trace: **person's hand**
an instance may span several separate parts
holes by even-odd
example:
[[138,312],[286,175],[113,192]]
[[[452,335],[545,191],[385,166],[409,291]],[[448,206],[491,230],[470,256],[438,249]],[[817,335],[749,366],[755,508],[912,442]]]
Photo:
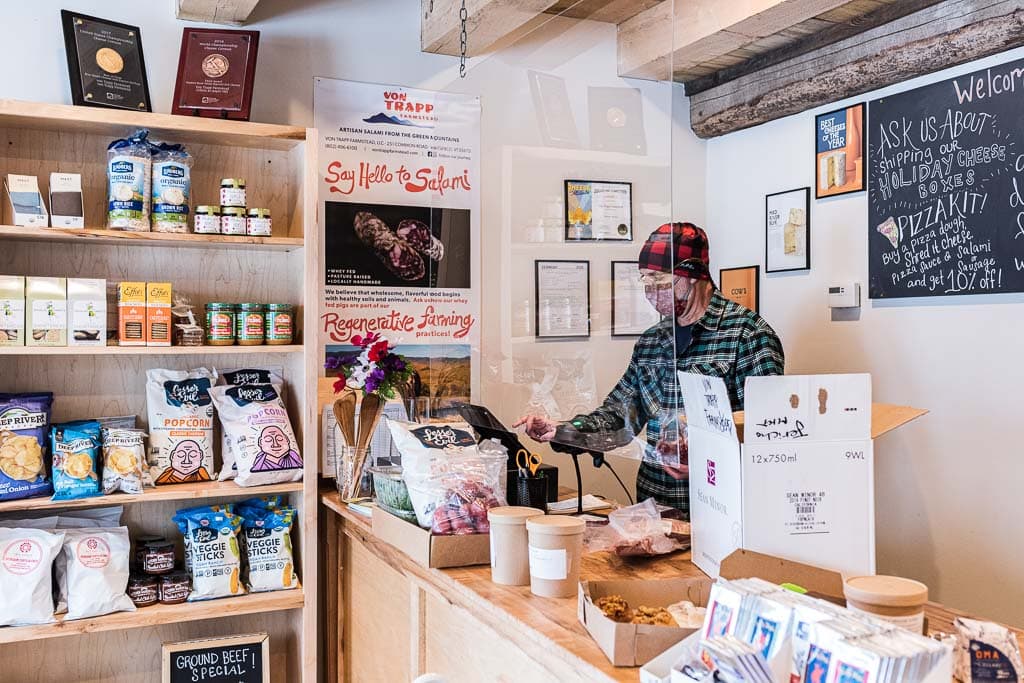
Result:
[[526,434],[536,441],[541,442],[549,442],[555,435],[557,423],[541,415],[526,415],[513,424],[513,428],[517,428],[521,426],[525,427]]
[[[679,480],[688,478],[690,472],[688,462],[688,444],[685,439],[672,441],[662,440],[658,442],[655,448],[658,454],[663,460],[662,466],[665,472],[674,479]],[[666,460],[674,461],[678,459],[679,465],[673,465],[665,464]]]

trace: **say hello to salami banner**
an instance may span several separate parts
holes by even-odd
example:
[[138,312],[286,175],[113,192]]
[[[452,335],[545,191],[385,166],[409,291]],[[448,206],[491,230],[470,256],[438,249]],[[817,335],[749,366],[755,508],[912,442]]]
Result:
[[432,397],[442,390],[450,397],[468,399],[476,386],[480,335],[479,253],[480,245],[480,106],[479,97],[321,78],[316,78],[314,90],[314,124],[318,130],[318,200],[325,255],[320,337],[328,356],[353,349],[353,337],[373,332],[387,337],[418,370]]

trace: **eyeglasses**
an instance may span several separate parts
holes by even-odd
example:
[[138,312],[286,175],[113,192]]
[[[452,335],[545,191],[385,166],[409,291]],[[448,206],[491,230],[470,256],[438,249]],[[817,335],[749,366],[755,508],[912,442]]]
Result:
[[660,288],[670,286],[672,285],[674,276],[670,273],[662,273],[642,273],[639,277],[640,281],[644,286]]

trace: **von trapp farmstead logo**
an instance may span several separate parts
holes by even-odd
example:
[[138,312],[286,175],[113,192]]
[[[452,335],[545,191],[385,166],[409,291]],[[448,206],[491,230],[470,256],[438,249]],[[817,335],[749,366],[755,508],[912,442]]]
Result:
[[382,111],[362,120],[367,123],[387,124],[428,128],[433,128],[437,121],[434,102],[420,100],[410,96],[408,92],[396,89],[390,89],[383,92]]

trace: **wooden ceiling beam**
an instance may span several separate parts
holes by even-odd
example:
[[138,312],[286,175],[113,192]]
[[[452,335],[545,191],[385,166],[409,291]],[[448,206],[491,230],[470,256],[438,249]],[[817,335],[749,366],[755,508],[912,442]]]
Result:
[[241,25],[245,23],[260,0],[177,0],[176,15],[177,19],[229,25]]
[[943,0],[926,8],[843,40],[735,79],[690,97],[691,126],[698,136],[706,138],[722,135],[878,89],[903,81],[1024,45],[1024,11],[1019,0]]
[[621,23],[618,30],[619,76],[654,80],[671,80],[675,74],[692,68],[847,4],[849,0],[699,0],[665,1]]
[[[485,53],[493,46],[532,21],[556,4],[559,0],[466,0],[467,17],[467,56],[472,57]],[[461,0],[421,0],[421,51],[459,57],[461,50],[461,23],[460,18]]]

